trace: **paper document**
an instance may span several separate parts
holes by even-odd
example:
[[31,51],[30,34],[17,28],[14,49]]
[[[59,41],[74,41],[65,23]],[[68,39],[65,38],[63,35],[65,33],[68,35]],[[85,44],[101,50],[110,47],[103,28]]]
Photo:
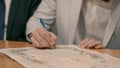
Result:
[[0,49],[0,52],[5,54],[14,60],[22,65],[24,66],[22,67],[29,68],[120,68],[120,59],[118,58],[113,57],[109,55],[101,53],[91,50],[85,49],[81,49],[79,48],[75,45],[58,45],[56,49],[47,49],[41,50],[43,49],[38,49],[31,47],[18,48],[14,48]]

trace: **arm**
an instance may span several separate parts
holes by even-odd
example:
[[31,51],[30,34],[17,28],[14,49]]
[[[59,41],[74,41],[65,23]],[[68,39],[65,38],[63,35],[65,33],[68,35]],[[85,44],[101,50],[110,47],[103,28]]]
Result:
[[100,41],[96,41],[96,40],[91,38],[88,38],[84,39],[84,40],[80,42],[79,47],[83,48],[92,49],[93,48],[98,49],[105,48]]
[[29,20],[26,27],[26,34],[28,34],[35,30],[37,28],[42,26],[40,23],[39,19],[41,18],[45,20],[44,21],[46,25],[47,29],[49,29],[55,20],[55,15],[56,17],[55,13],[56,15],[55,11],[56,7],[55,6],[55,1],[53,0],[42,0],[41,4],[39,6],[36,11],[35,11],[33,15]]
[[31,41],[34,46],[40,48],[45,48],[50,46],[48,45],[54,45],[56,40],[56,37],[53,33],[49,32],[43,28],[43,27],[40,23],[40,18],[42,18],[43,19],[47,29],[49,29],[55,20],[56,13],[55,8],[56,10],[56,4],[55,0],[42,0],[42,1],[38,8],[34,13],[34,14],[29,20],[26,27],[26,35],[30,34],[31,32],[32,34]]

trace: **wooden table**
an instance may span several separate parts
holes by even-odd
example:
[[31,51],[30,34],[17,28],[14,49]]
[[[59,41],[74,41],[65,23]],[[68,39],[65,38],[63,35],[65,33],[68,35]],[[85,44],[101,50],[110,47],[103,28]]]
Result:
[[[0,68],[24,68],[22,66],[7,56],[1,53],[0,54]],[[10,41],[0,41],[0,49],[5,48],[17,48],[24,47],[28,47],[32,46],[32,45],[26,42],[22,42]],[[94,50],[99,52],[106,53],[115,57],[116,57],[120,58],[120,50],[116,50],[102,49],[94,49]]]

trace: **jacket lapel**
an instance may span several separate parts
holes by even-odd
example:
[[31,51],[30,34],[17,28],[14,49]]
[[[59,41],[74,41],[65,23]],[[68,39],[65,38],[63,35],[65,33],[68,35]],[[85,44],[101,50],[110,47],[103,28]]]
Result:
[[73,41],[75,33],[76,26],[79,20],[80,13],[82,4],[82,0],[70,0],[72,1],[70,15],[70,22],[68,30],[69,28],[69,34],[68,39],[69,39],[68,43],[71,44],[73,43]]
[[7,35],[9,38],[8,34],[9,36],[10,34],[11,31],[10,31],[14,22],[14,20],[16,16],[15,16],[18,10],[17,10],[19,6],[20,2],[19,1],[21,0],[11,0],[11,4],[9,13],[8,22],[7,31]]
[[[108,43],[115,29],[116,26],[120,17],[120,13],[119,12],[120,12],[120,4],[116,7],[116,9],[114,9],[115,11],[113,11],[112,16],[109,19],[108,25],[106,29],[106,32],[103,40],[103,44],[104,46],[107,46]],[[119,3],[119,2],[118,2]],[[115,8],[115,7],[114,8]]]

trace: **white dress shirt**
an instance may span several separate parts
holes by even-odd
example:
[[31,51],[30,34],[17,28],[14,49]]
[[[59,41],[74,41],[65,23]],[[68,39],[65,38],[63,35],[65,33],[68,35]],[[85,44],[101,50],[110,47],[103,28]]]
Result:
[[[102,42],[102,41],[104,37],[105,32],[108,22],[108,20],[110,16],[112,10],[111,8],[112,4],[112,0],[109,2],[105,2],[101,0],[84,0],[83,6],[82,9],[82,13],[84,17],[83,18],[84,21],[83,20],[82,22],[84,22],[84,24],[85,25],[81,25],[81,23],[81,19],[80,22],[78,24],[77,31],[75,31],[79,33],[76,33],[75,38],[75,42],[73,43],[77,44],[82,40],[85,38],[90,37],[88,38],[92,38],[94,39]],[[81,33],[80,30],[81,26],[82,27],[84,26],[85,30],[86,31]],[[83,35],[85,37],[82,37]],[[82,36],[81,35],[82,33]]]
[[4,40],[6,40],[6,34],[8,21],[9,13],[11,2],[11,0],[5,0],[6,9],[5,16],[5,22],[4,35]]

